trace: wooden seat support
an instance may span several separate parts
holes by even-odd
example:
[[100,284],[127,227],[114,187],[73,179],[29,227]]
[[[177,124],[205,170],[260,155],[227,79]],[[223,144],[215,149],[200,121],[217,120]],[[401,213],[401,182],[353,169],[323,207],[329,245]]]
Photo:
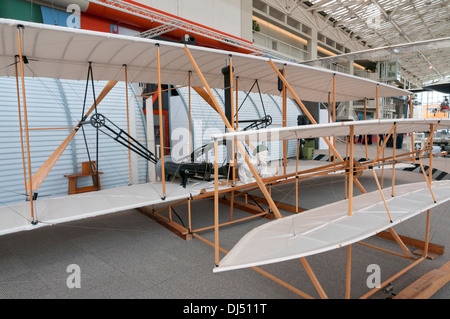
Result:
[[[98,190],[101,190],[100,178],[97,179],[97,172],[96,161],[90,162],[82,162],[82,173],[77,174],[63,175],[69,179],[68,188],[68,195],[82,193]],[[77,178],[81,177],[85,177],[90,175],[92,178],[93,185],[89,186],[81,187],[77,187]],[[98,172],[99,175],[104,173],[102,172]],[[97,183],[97,187],[95,186]],[[92,167],[91,165],[92,162]]]

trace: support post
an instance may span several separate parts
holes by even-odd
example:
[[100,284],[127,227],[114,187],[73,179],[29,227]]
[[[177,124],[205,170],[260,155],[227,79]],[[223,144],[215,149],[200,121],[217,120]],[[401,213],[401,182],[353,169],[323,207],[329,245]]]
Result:
[[[287,125],[287,96],[286,87],[283,82],[282,93],[282,127],[286,127]],[[287,141],[283,139],[283,165],[284,175],[288,174],[287,173],[286,171],[287,167]],[[286,74],[286,69],[287,68],[283,67],[282,72],[282,73],[285,78]]]
[[15,60],[15,73],[16,77],[17,97],[18,104],[19,124],[20,135],[21,147],[22,157],[23,171],[24,185],[26,198],[28,198],[27,176],[26,169],[25,156],[24,147],[23,136],[22,117],[21,112],[20,93],[19,84],[18,73],[18,69],[17,64],[19,63],[18,58],[16,55]]
[[[415,147],[414,142],[415,144],[414,137],[414,132],[411,132],[411,152],[413,152],[415,151]],[[412,96],[411,94],[409,102],[410,110],[410,118],[413,118],[413,109],[412,100]],[[415,163],[415,158],[413,155],[413,163]]]
[[[235,130],[234,111],[234,107],[233,74],[233,70],[232,57],[230,54],[229,59],[229,78],[230,88],[229,86],[230,94],[229,96],[230,100],[230,112],[231,114],[230,119],[230,123],[232,126],[233,130]],[[234,140],[232,141],[231,142],[231,164],[232,184],[234,187],[235,183],[235,167],[236,163],[235,154],[235,144]],[[235,193],[233,190],[231,193],[230,216],[230,221],[231,221],[233,217],[234,201],[234,197]]]
[[218,266],[219,264],[219,204],[218,181],[218,140],[214,138],[214,224],[215,242],[214,240],[215,256],[215,265]]
[[[376,119],[379,119],[379,86],[377,83],[376,90],[376,99],[375,97],[376,105]],[[377,152],[379,149],[379,134],[377,134],[376,143],[377,141]]]
[[328,298],[323,288],[320,284],[317,278],[311,268],[305,257],[301,257],[303,258],[299,258],[303,266],[311,280],[317,291],[322,299],[326,299]]
[[298,171],[299,157],[300,139],[297,140],[296,164],[296,203],[295,211],[297,214],[299,210],[298,207],[299,202],[298,199]]
[[192,230],[191,212],[191,197],[189,197],[188,202],[188,229],[190,233]]
[[431,185],[432,177],[432,171],[433,153],[433,137],[435,130],[433,130],[433,124],[430,124],[430,144],[429,164],[429,180]]
[[162,103],[161,80],[161,72],[160,51],[159,44],[156,44],[157,50],[157,62],[158,84],[158,98],[159,114],[160,136],[160,149],[161,171],[161,175],[163,195],[162,199],[164,200],[166,197],[165,176],[164,157],[164,151],[165,153],[164,144],[164,132],[163,128],[162,107]]
[[396,150],[397,142],[396,144],[397,137],[396,128],[394,129],[393,138],[393,161],[394,161],[392,169],[392,184],[391,191],[392,189],[391,196],[394,197],[395,191],[395,174]]
[[[331,123],[331,92],[329,92],[328,95],[328,123]],[[331,151],[329,147],[328,149],[328,158],[330,162],[331,160]]]
[[351,260],[352,246],[351,244],[347,246],[347,257],[346,276],[346,282],[345,299],[350,299],[351,291]]
[[[367,134],[364,135],[365,147],[365,155],[366,161],[368,158],[368,147]],[[364,98],[364,120],[367,120],[367,110],[366,112],[367,104],[367,100],[368,99]]]
[[32,180],[33,180],[31,168],[30,140],[29,136],[28,123],[27,107],[26,100],[25,86],[24,69],[24,65],[22,47],[22,43],[21,34],[20,34],[22,26],[18,26],[18,30],[17,37],[18,35],[19,58],[21,75],[22,89],[22,97],[24,112],[24,118],[25,134],[27,149],[27,155],[28,175],[29,183],[28,181],[29,192],[29,196],[32,222],[33,224],[37,223],[34,213],[33,196],[34,196],[33,191],[33,186]]
[[[392,219],[387,203],[377,176],[374,169],[372,169],[373,175],[382,198],[385,207],[391,223],[393,222]],[[390,136],[391,136],[393,131],[396,129],[397,123],[394,123],[394,124],[386,138],[385,137],[384,142],[381,148],[381,149],[378,150],[376,158],[373,161],[373,165],[375,165],[379,158],[381,153],[384,149]]]
[[354,168],[354,127],[352,124],[350,127],[350,142],[349,140],[350,146],[349,155],[350,159],[349,166],[349,196],[348,211],[348,215],[352,217],[352,212],[353,192],[353,182],[354,178],[353,174]]
[[239,104],[238,95],[238,83],[239,77],[236,77],[235,83],[236,87],[235,93],[236,92],[235,113],[235,130],[238,130],[239,125],[238,124],[239,122],[238,117],[238,113],[239,107],[238,109]]
[[[127,66],[125,63],[124,67],[125,73],[125,77],[126,97],[126,102],[127,122],[127,131],[128,135],[130,135],[130,131],[129,112],[129,108],[128,89],[128,83]],[[129,183],[131,186],[132,182],[131,161],[131,151],[128,147],[129,172]],[[128,137],[128,144],[130,141],[130,137]]]
[[[336,76],[337,75],[333,74],[333,123],[337,122],[336,121]],[[333,140],[333,146],[335,149],[336,145],[336,138],[334,135]],[[336,154],[334,157],[334,162],[336,162]]]

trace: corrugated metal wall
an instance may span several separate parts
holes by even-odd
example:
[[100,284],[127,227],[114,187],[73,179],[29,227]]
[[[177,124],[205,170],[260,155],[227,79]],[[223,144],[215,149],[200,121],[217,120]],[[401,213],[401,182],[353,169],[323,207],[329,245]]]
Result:
[[[29,128],[72,127],[76,125],[81,118],[86,82],[39,78],[26,78],[25,84],[28,113]],[[0,77],[0,206],[24,200],[25,196],[17,100],[16,79]],[[68,181],[63,175],[81,172],[81,163],[88,160],[88,156],[82,131],[80,130],[64,152],[38,190],[39,197],[48,196],[58,196],[67,194]],[[100,178],[102,188],[108,188],[129,184],[128,150],[107,136],[99,133],[99,153],[98,162],[99,168],[103,173]],[[34,130],[30,132],[31,164],[33,174],[41,166],[67,136],[71,130]],[[98,107],[98,112],[103,114],[117,125],[125,130],[127,129],[125,83],[119,82]],[[92,160],[96,160],[96,131],[91,125],[85,125],[86,138]],[[145,141],[145,128],[141,110],[136,102],[136,134],[138,140]],[[147,168],[146,161],[139,159],[137,167],[133,168],[139,170],[139,182],[146,182]],[[86,106],[86,111],[93,104],[93,94],[89,85]],[[95,92],[98,96],[106,82],[94,82]],[[92,181],[87,177],[80,180],[78,186],[91,185]],[[132,95],[132,89],[129,85],[129,94]],[[23,102],[21,102],[23,117]]]

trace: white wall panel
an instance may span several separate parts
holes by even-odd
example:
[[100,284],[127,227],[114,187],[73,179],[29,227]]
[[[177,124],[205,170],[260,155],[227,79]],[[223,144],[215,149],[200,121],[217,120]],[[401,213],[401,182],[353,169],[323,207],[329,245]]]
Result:
[[[137,0],[135,1],[162,11],[191,21],[204,26],[251,41],[251,19],[252,15],[251,4],[251,0],[167,0],[163,1],[159,0]],[[244,24],[244,30],[241,29]]]

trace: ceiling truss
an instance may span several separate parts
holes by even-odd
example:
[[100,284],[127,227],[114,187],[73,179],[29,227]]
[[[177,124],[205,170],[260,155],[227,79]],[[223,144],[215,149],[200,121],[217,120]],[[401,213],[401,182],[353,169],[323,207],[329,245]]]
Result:
[[[336,29],[340,29],[349,34],[351,38],[359,40],[365,45],[367,49],[434,39],[450,37],[450,0],[311,0],[307,1],[295,0],[271,0],[270,3],[288,15],[295,14],[296,10],[309,11],[320,17],[329,25]],[[445,49],[422,52],[415,52],[401,56],[401,65],[407,75],[414,78],[415,83],[426,84],[450,77],[450,49]]]

